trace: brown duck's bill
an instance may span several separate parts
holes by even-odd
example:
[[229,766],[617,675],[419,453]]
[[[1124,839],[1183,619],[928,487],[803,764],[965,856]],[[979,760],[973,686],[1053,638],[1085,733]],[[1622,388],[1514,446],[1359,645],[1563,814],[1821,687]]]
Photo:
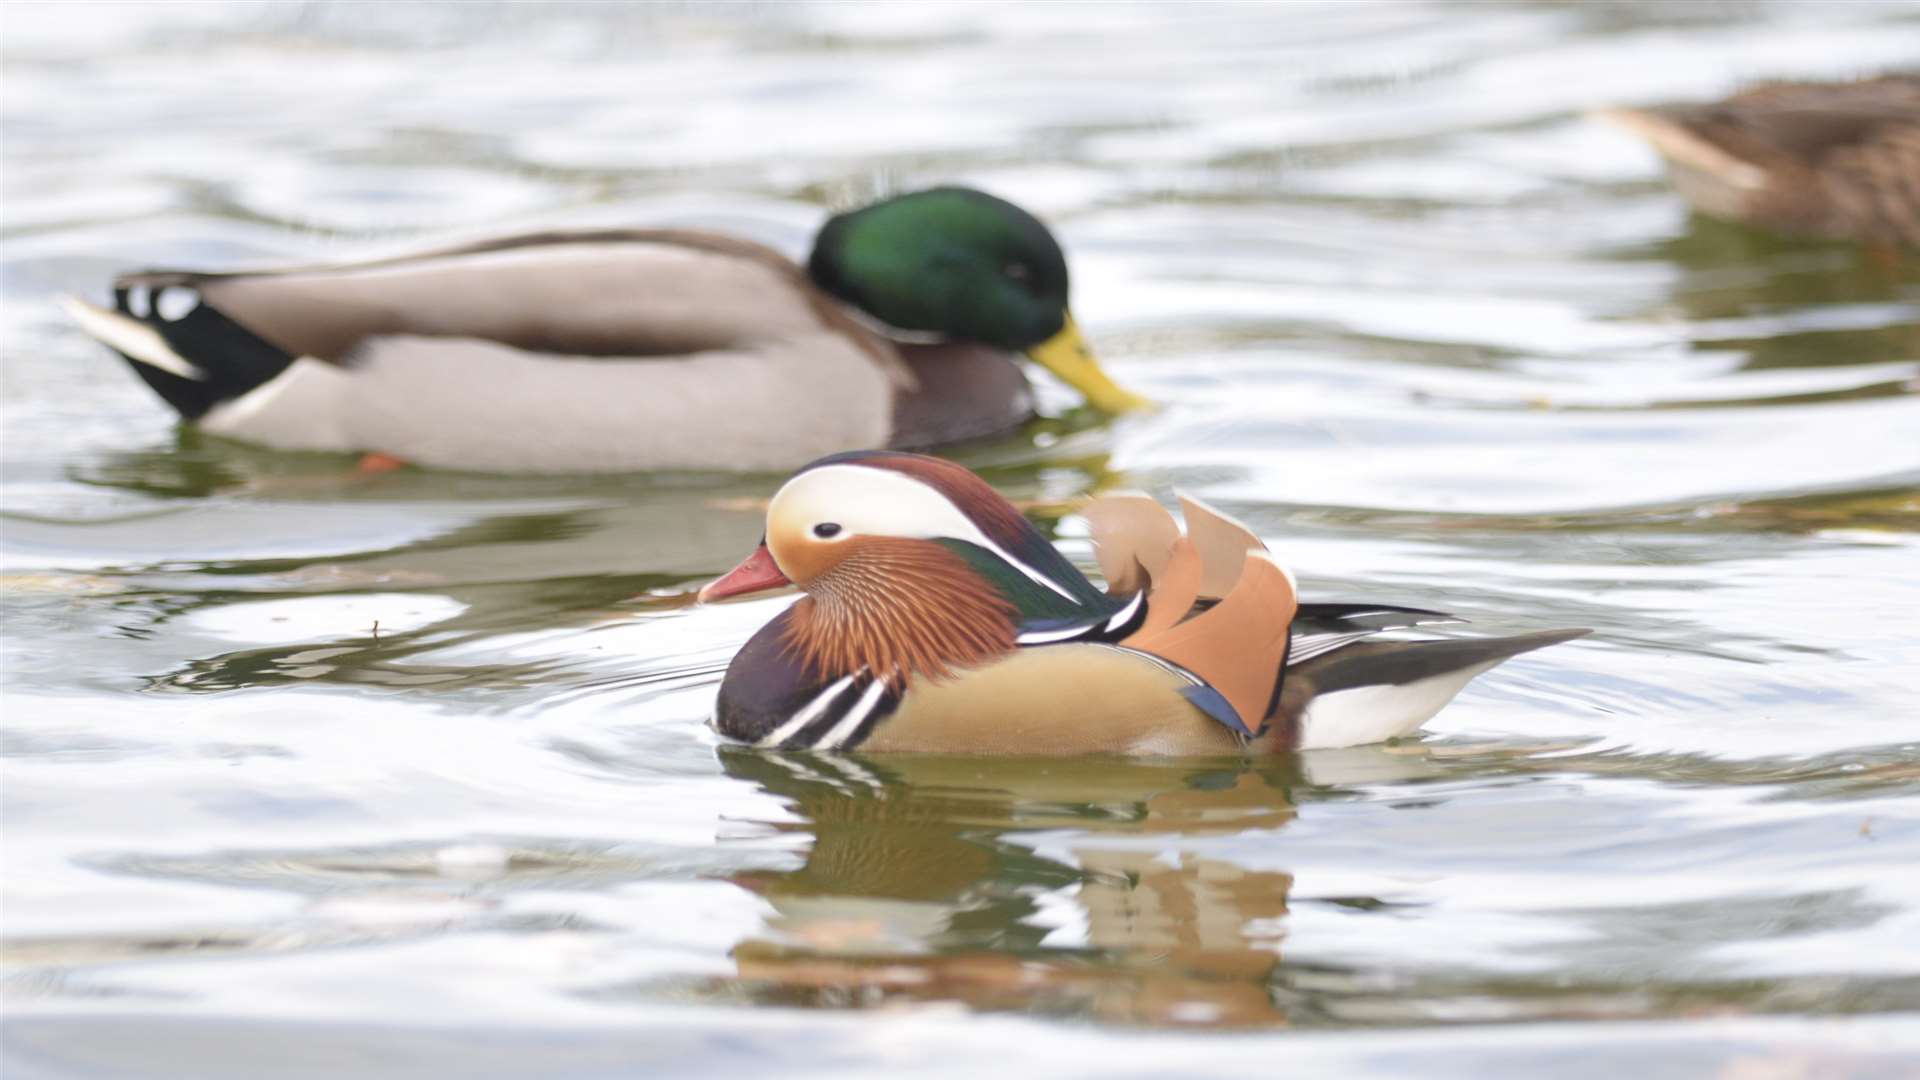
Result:
[[792,583],[778,567],[766,546],[764,542],[750,555],[731,571],[706,585],[698,592],[700,602],[710,602],[731,597],[751,594],[787,586]]

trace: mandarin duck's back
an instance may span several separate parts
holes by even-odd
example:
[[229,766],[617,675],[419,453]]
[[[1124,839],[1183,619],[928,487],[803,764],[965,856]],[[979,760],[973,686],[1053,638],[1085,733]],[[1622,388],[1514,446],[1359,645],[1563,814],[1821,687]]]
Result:
[[768,748],[959,753],[1196,755],[1351,745],[1408,733],[1430,718],[1472,677],[1513,655],[1585,633],[1562,631],[1482,641],[1363,642],[1382,630],[1448,619],[1439,613],[1384,605],[1299,603],[1294,580],[1250,530],[1194,500],[1184,498],[1187,532],[1155,501],[1140,495],[1105,496],[1086,510],[1110,590],[1096,587],[990,486],[957,464],[905,453],[863,452],[825,458],[796,474],[771,500],[765,542],[741,566],[701,591],[707,601],[797,583],[807,594],[757,633],[734,658],[719,691],[713,725],[730,738]]

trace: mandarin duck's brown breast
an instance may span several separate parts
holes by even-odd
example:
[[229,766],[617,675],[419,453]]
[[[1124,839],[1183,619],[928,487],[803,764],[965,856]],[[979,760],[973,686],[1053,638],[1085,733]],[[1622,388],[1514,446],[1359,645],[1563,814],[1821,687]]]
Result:
[[713,718],[714,729],[729,738],[763,747],[834,749],[856,746],[899,704],[899,691],[863,668],[830,677],[822,674],[791,642],[794,611],[790,607],[756,633],[731,661],[720,689]]

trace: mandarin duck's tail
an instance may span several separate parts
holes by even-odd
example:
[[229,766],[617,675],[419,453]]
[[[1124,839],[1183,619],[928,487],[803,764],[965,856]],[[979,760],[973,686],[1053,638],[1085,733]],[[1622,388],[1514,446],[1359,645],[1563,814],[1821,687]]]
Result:
[[1411,734],[1435,715],[1474,678],[1514,656],[1588,635],[1588,629],[1544,631],[1492,639],[1353,642],[1290,667],[1275,714],[1270,719],[1270,736],[1281,748],[1310,749],[1354,746]]

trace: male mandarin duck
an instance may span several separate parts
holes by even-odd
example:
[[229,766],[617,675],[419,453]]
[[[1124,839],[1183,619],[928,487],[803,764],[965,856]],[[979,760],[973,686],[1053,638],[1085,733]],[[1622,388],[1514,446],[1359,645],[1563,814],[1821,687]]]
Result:
[[901,452],[865,451],[823,457],[790,478],[769,503],[765,540],[740,566],[700,590],[706,602],[795,584],[806,594],[754,635],[732,661],[719,690],[712,725],[727,737],[767,748],[958,753],[1196,755],[1352,746],[1409,733],[1428,720],[1472,678],[1514,655],[1581,636],[1586,630],[1549,631],[1491,640],[1364,642],[1374,632],[1450,619],[1441,613],[1389,605],[1299,603],[1293,578],[1249,529],[1191,498],[1182,498],[1187,532],[1155,500],[1139,494],[1103,495],[1084,510],[1109,589],[1097,588],[986,482],[955,463]]
[[1013,354],[1024,353],[1074,387],[1097,409],[1118,413],[1147,404],[1103,373],[1070,316],[1067,259],[1046,226],[1017,206],[979,191],[947,187],[902,195],[826,221],[804,267],[747,239],[691,230],[608,230],[525,235],[370,262],[246,272],[149,271],[117,278],[114,311],[65,298],[80,326],[116,351],[185,419],[212,433],[284,449],[365,452],[424,466],[512,472],[570,472],[666,469],[783,470],[849,446],[927,447],[1006,431],[1031,417],[1031,390]]
[[1788,233],[1920,248],[1920,73],[1901,73],[1842,83],[1774,83],[1753,87],[1722,102],[1652,109],[1614,109],[1599,115],[1647,139],[1667,163],[1679,192],[1702,213]]

